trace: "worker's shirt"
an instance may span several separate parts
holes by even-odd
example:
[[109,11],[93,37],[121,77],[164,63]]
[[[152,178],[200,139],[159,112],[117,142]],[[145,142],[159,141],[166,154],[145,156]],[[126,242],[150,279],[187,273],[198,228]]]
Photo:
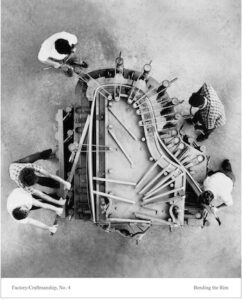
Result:
[[21,188],[15,188],[10,194],[7,200],[7,209],[8,213],[12,216],[15,221],[22,223],[28,223],[28,217],[25,218],[20,220],[15,219],[12,213],[15,208],[26,206],[29,211],[32,208],[33,204],[33,197],[27,192]]
[[62,54],[57,51],[55,47],[55,42],[59,39],[63,39],[68,41],[70,45],[70,46],[78,44],[77,43],[77,38],[75,35],[65,32],[61,32],[55,34],[51,36],[42,43],[38,56],[38,59],[43,63],[44,63],[48,64],[47,60],[49,59],[53,59],[54,61],[61,62],[66,58],[70,55],[64,54]]
[[231,195],[233,187],[233,182],[229,177],[224,174],[220,172],[219,172],[207,177],[204,182],[204,191],[208,190],[212,192],[213,193],[215,198],[214,197],[213,203],[216,207],[217,206],[223,203],[227,205],[227,206],[231,206],[233,203],[232,195]]
[[202,122],[206,129],[213,129],[221,126],[225,124],[226,123],[226,119],[225,115],[224,106],[220,100],[216,92],[211,85],[204,83],[198,93],[203,96],[207,98],[207,104],[205,108],[199,110],[197,113],[201,118]]
[[27,163],[12,163],[9,168],[10,178],[15,181],[18,186],[22,188],[26,191],[32,194],[34,192],[34,188],[30,186],[24,186],[21,182],[19,178],[20,172],[25,168],[30,168],[34,170],[36,172],[41,173],[42,170],[43,172],[43,168],[35,164]]

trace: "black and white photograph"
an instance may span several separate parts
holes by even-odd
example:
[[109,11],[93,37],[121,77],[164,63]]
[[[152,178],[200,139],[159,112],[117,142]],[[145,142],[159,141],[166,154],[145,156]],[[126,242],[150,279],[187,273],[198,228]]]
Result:
[[[137,296],[175,297],[192,295],[196,297],[224,297],[240,295],[241,261],[241,0],[14,0],[1,0],[1,239],[1,276],[8,284],[3,296],[24,297],[34,292],[51,297],[61,296],[62,288],[69,298],[74,289],[67,283],[69,279],[160,279],[161,284],[167,280],[193,279],[198,282],[190,285],[192,291],[177,291],[175,285],[165,296],[158,286],[156,294],[152,294],[152,287],[136,282],[131,293],[119,285],[119,290],[110,291],[107,283],[100,285],[101,293],[93,284],[88,291],[83,284],[76,296],[102,297]],[[38,284],[21,283],[24,278],[45,280]],[[53,284],[54,279],[66,282],[63,286]],[[206,280],[216,280],[216,284],[206,284]],[[232,280],[236,280],[236,287],[232,288]]]

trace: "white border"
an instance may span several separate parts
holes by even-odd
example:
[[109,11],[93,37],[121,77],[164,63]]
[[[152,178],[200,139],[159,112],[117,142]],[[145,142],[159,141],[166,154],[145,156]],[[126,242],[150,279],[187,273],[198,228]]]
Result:
[[65,278],[59,279],[53,278],[41,278],[37,279],[25,278],[5,278],[1,280],[1,298],[67,298],[71,297],[82,298],[132,298],[162,298],[166,297],[179,298],[237,298],[241,297],[241,278],[235,278],[231,279],[225,278],[219,278],[213,279],[209,278],[199,279],[168,279],[164,278],[160,279],[118,279],[110,278],[104,279],[102,278],[98,279],[86,278],[82,279],[72,278]]

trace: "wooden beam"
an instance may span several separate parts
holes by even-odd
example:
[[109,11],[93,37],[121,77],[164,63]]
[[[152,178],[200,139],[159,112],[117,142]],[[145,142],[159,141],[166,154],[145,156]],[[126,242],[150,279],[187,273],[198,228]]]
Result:
[[151,222],[152,221],[146,220],[134,219],[130,219],[114,218],[107,218],[107,221],[118,223],[145,223],[150,224]]
[[173,176],[174,176],[174,175],[177,171],[177,169],[176,169],[173,171],[162,180],[151,189],[146,195],[147,196],[149,196],[154,191],[162,185],[164,184],[162,183],[164,183]]
[[90,115],[88,115],[82,132],[79,142],[78,149],[75,156],[74,162],[73,162],[71,170],[69,175],[67,181],[71,182],[73,178],[78,161],[80,156],[82,147],[87,133],[90,121]]
[[121,125],[128,133],[133,139],[137,141],[138,139],[127,127],[119,118],[109,107],[108,109],[109,111],[114,117]]
[[150,169],[146,171],[146,172],[141,178],[136,185],[136,188],[142,184],[140,183],[144,183],[143,182],[156,167],[160,162],[162,158],[163,160],[163,156],[161,156],[150,168]]
[[161,197],[166,196],[173,193],[183,190],[184,190],[184,187],[180,187],[182,188],[177,188],[161,194],[159,195],[148,198],[147,198],[142,202],[145,204],[152,202],[152,201],[160,198]]
[[121,184],[126,185],[130,185],[134,186],[137,184],[134,182],[123,181],[111,179],[106,178],[94,177],[93,176],[93,180],[100,181],[108,182],[113,183]]
[[143,194],[144,191],[149,187],[160,177],[165,173],[168,168],[169,168],[170,164],[167,166],[159,173],[146,185],[145,185],[141,191],[140,190],[139,194]]
[[153,201],[149,203],[143,203],[142,206],[145,207],[149,207],[149,205],[151,205],[159,203],[171,202],[172,201],[181,200],[186,197],[183,196],[176,196],[172,197],[163,199],[158,199],[160,200]]
[[106,197],[117,200],[127,203],[131,204],[135,204],[135,201],[131,200],[121,197],[110,194],[97,191],[93,190],[93,194],[94,194]]
[[152,193],[147,193],[144,198],[145,199],[153,195],[164,188],[165,187],[172,183],[178,178],[184,174],[181,174],[176,177],[170,180],[166,183],[165,184],[160,186],[156,189],[151,192]]
[[173,224],[172,223],[168,221],[155,217],[152,216],[148,214],[144,213],[135,212],[135,216],[139,218],[144,218],[142,219],[150,220],[152,224],[167,225],[169,226]]
[[135,165],[134,164],[132,160],[129,155],[128,155],[126,151],[123,147],[118,139],[112,130],[108,129],[108,131],[111,136],[119,147],[129,162],[130,162],[131,168]]

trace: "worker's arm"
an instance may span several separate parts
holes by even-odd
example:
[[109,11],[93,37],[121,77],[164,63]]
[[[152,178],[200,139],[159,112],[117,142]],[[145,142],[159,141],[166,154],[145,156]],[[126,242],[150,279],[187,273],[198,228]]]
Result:
[[61,67],[62,64],[56,61],[51,59],[52,58],[49,58],[45,60],[45,64],[46,63],[51,66],[57,69]]
[[71,186],[71,184],[67,181],[66,181],[60,177],[56,175],[54,175],[43,169],[41,169],[40,173],[43,174],[43,175],[53,179],[61,183],[65,186],[65,189],[70,190]]
[[228,206],[224,203],[221,204],[215,207],[218,209],[223,208],[221,207],[226,207]]
[[193,117],[192,121],[194,122],[192,123],[198,123],[200,119],[200,112],[198,111],[197,110]]
[[64,205],[66,201],[67,200],[63,200],[61,197],[60,200],[57,200],[42,192],[38,190],[34,189],[33,194],[39,197],[44,200],[49,201],[47,202],[59,205]]
[[49,232],[54,233],[58,230],[57,229],[58,225],[50,226],[47,225],[37,220],[30,218],[28,218],[28,221],[26,223],[45,230],[49,230]]
[[218,211],[217,207],[215,207],[211,205],[209,205],[210,211],[214,216],[219,225],[220,226],[221,226],[221,222],[219,216],[218,218],[217,211]]

